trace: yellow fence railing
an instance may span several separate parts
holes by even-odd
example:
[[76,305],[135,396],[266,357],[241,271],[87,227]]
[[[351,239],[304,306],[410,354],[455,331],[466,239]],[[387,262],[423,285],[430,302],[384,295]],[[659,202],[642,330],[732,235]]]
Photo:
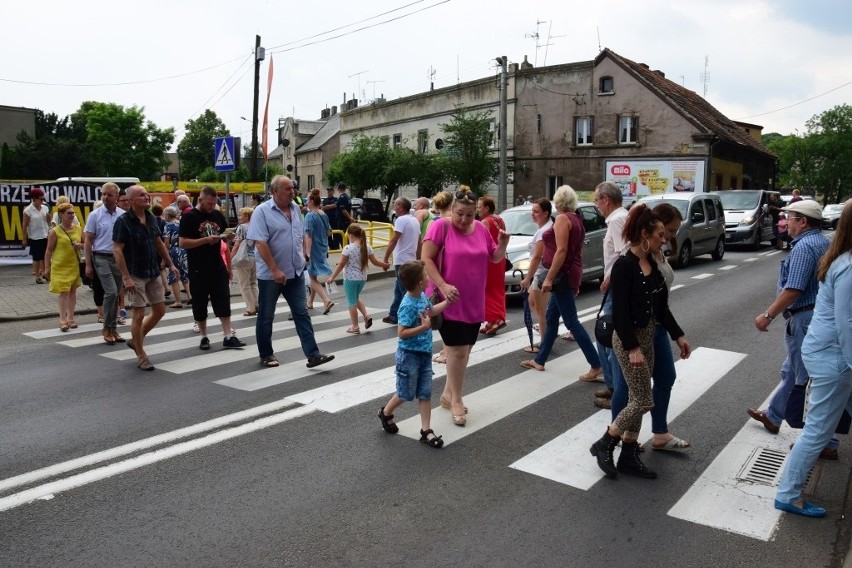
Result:
[[[393,235],[393,225],[388,223],[367,221],[358,221],[358,223],[364,231],[367,244],[374,249],[381,249],[387,247]],[[348,236],[343,230],[333,230],[332,234],[341,237],[342,246],[348,245]],[[342,248],[334,249],[329,248],[329,253],[337,253],[341,252]]]

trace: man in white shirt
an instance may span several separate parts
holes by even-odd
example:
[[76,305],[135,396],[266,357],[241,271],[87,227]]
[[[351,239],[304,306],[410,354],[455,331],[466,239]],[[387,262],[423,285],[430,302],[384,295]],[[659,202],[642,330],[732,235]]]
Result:
[[387,263],[392,253],[394,266],[397,278],[394,290],[394,298],[389,310],[389,315],[381,320],[385,323],[396,325],[398,308],[406,292],[399,279],[399,268],[406,262],[416,259],[420,240],[420,224],[414,215],[410,215],[411,205],[410,201],[404,197],[399,197],[394,203],[396,218],[394,225],[394,233],[389,243],[384,256],[384,262]]
[[[595,188],[594,197],[594,202],[605,218],[607,229],[603,242],[604,278],[600,286],[601,293],[606,293],[610,284],[610,274],[614,263],[628,245],[623,238],[622,234],[628,214],[627,210],[623,207],[623,200],[620,188],[611,182],[602,182]],[[595,405],[600,408],[611,408],[611,400],[614,390],[615,382],[617,378],[616,373],[622,373],[619,364],[612,349],[604,347],[598,343],[597,348],[604,372],[604,381],[607,387],[599,389],[595,392]],[[612,314],[612,297],[608,294],[602,314]]]
[[85,273],[88,278],[93,278],[93,273],[96,272],[104,292],[104,320],[102,334],[104,341],[110,345],[126,341],[116,332],[119,304],[119,299],[122,283],[122,276],[113,254],[113,228],[115,221],[126,212],[117,206],[119,187],[110,181],[101,186],[102,206],[92,211],[87,219],[84,231],[84,246],[86,261]]

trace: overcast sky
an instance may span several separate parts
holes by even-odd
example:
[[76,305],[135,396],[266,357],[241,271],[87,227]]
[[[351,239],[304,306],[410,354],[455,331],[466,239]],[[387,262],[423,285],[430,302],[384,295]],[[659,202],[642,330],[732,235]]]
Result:
[[260,35],[267,54],[261,70],[260,116],[262,120],[269,60],[274,57],[274,77],[270,107],[270,149],[278,117],[318,119],[322,108],[341,104],[345,93],[367,102],[383,93],[388,100],[429,90],[431,69],[436,88],[497,73],[495,56],[507,55],[510,62],[521,62],[525,55],[538,66],[590,60],[605,46],[625,57],[664,71],[667,77],[701,94],[707,57],[707,100],[730,118],[763,125],[766,132],[795,133],[812,116],[852,99],[852,3],[848,0],[630,0],[525,0],[517,3],[486,0],[317,0],[312,2],[243,0],[148,0],[144,2],[43,0],[27,2],[3,2],[3,55],[0,59],[0,105],[31,107],[64,116],[75,111],[83,101],[92,100],[144,107],[146,117],[161,128],[174,127],[179,142],[186,121],[211,107],[235,135],[250,139],[252,108],[254,35]]

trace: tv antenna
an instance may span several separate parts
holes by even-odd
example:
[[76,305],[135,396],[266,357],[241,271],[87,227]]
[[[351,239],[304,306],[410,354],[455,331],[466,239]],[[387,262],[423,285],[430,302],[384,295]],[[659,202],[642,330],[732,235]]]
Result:
[[539,42],[540,38],[539,29],[540,25],[548,22],[546,21],[536,20],[536,31],[533,33],[526,33],[524,37],[530,39],[535,39],[535,50],[534,65],[537,66],[537,59],[538,51],[542,45]]
[[364,96],[362,92],[361,91],[361,87],[360,76],[365,73],[369,72],[369,70],[363,70],[365,71],[358,72],[348,76],[348,78],[356,77],[357,75],[358,79],[358,89],[356,92],[356,97],[358,92],[362,94],[362,98],[364,98]]
[[436,74],[436,69],[435,69],[431,66],[430,66],[428,71],[428,75],[430,83],[430,90],[434,90],[434,78]]
[[544,44],[545,50],[545,54],[543,62],[543,66],[545,66],[547,57],[548,56],[549,46],[554,44],[550,41],[554,38],[565,37],[564,35],[560,35],[556,36],[551,35],[552,21],[550,21],[548,31],[548,35],[547,42],[548,43]]
[[367,85],[373,84],[373,100],[377,99],[376,98],[375,93],[375,84],[378,83],[382,83],[386,81],[382,80],[374,80],[372,81],[366,81]]
[[701,73],[700,77],[703,84],[703,98],[707,98],[708,91],[709,87],[709,55],[705,55],[704,67],[704,71]]

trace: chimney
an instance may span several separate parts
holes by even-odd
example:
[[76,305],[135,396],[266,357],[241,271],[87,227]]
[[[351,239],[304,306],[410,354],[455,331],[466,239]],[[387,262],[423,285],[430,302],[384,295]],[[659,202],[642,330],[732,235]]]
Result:
[[524,60],[521,64],[521,68],[522,70],[534,68],[532,64],[528,62],[528,57],[529,56],[525,55]]
[[660,77],[665,78],[665,73],[660,70],[654,70],[653,72],[659,75]]
[[650,70],[650,68],[647,64],[643,63],[639,63],[640,66],[647,70]]
[[326,108],[321,110],[321,120],[327,119],[330,115],[330,112],[328,108]]
[[334,115],[337,114],[338,109],[339,108],[335,105],[331,107],[330,115]]

